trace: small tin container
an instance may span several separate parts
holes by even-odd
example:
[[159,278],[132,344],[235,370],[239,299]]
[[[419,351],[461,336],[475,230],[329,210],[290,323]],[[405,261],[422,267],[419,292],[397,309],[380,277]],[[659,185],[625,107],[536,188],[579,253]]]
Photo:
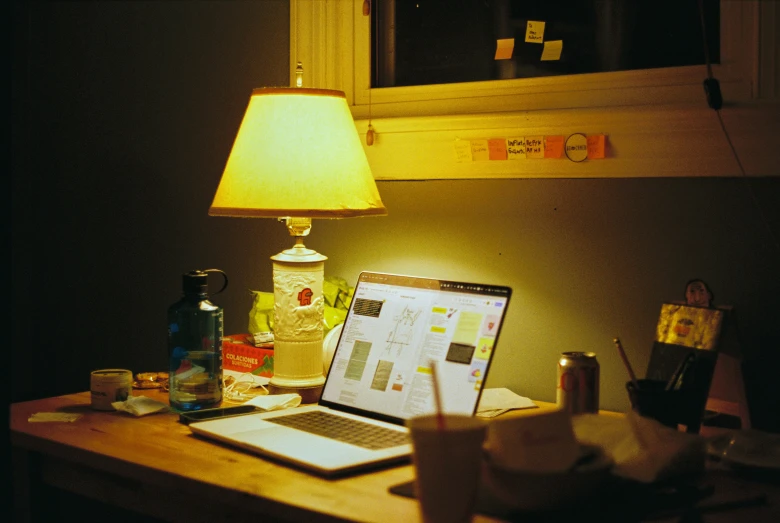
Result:
[[586,413],[597,413],[599,409],[600,368],[594,352],[563,352],[558,362],[557,373],[557,405],[563,409],[573,414]]
[[132,388],[132,373],[130,370],[118,369],[104,369],[92,371],[90,380],[91,400],[91,407],[96,410],[110,411],[115,410],[111,404],[118,401],[125,401],[130,395]]

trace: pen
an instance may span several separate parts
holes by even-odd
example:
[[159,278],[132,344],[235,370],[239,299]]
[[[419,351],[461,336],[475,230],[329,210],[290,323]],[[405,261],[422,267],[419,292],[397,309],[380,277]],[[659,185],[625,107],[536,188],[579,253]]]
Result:
[[680,363],[668,381],[665,388],[666,391],[675,390],[679,390],[682,386],[685,376],[695,359],[695,354],[690,351]]

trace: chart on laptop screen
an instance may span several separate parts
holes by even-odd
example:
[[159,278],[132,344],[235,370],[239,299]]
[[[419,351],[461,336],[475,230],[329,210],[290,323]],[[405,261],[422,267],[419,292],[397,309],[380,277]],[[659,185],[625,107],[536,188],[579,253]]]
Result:
[[404,419],[433,412],[435,408],[431,362],[435,362],[440,385],[443,411],[453,413],[473,414],[486,376],[511,292],[507,287],[473,284],[380,274],[363,273],[356,287],[351,308],[344,324],[322,397],[324,401]]

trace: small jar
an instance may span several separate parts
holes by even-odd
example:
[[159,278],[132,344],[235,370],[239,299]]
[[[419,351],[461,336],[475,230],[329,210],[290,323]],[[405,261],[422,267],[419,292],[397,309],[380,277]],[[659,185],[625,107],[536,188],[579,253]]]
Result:
[[111,404],[114,402],[125,401],[131,395],[132,385],[132,373],[130,370],[118,369],[105,369],[101,370],[96,370],[91,373],[90,387],[91,393],[91,405],[93,409],[98,410],[110,411],[115,410]]

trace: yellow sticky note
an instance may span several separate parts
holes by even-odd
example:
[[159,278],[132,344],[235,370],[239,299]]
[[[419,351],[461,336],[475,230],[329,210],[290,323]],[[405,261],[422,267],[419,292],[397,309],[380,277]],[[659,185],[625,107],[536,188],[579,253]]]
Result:
[[472,162],[471,142],[467,140],[455,140],[454,149],[457,163],[463,163]]
[[563,154],[564,146],[564,136],[545,136],[544,141],[544,158],[561,158]]
[[511,59],[512,57],[514,46],[514,38],[507,39],[497,39],[497,47],[495,55],[495,60],[500,60]]
[[588,159],[601,159],[605,158],[605,137],[602,133],[598,135],[587,135],[587,141]]
[[516,138],[507,138],[506,142],[507,146],[507,159],[512,160],[525,159],[526,155],[525,146],[525,137],[518,137]]
[[541,21],[530,21],[530,19],[527,23],[527,27],[525,39],[525,42],[530,43],[543,43],[544,32],[545,28],[545,22]]
[[489,139],[488,144],[489,160],[507,160],[507,148],[506,139],[501,138],[499,139]]
[[489,154],[488,143],[488,139],[479,139],[477,140],[471,140],[471,152],[473,161],[486,161],[490,159]]
[[541,57],[541,61],[553,61],[560,60],[563,44],[562,40],[556,40],[554,41],[545,41],[543,51]]
[[525,137],[525,149],[527,158],[544,158],[544,136],[531,136],[529,137]]

